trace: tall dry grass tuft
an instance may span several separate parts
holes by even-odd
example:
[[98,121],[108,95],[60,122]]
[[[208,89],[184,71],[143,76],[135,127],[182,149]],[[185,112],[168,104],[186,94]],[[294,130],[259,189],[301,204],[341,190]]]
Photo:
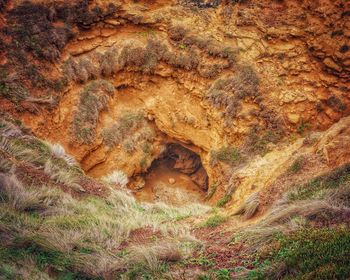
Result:
[[52,155],[55,158],[64,160],[69,166],[73,166],[78,164],[77,163],[75,159],[71,156],[67,154],[64,148],[64,147],[59,144],[55,144],[47,143],[50,148]]
[[102,176],[102,181],[108,184],[113,184],[117,185],[121,187],[126,187],[127,183],[128,185],[129,180],[127,176],[124,172],[119,170],[115,170],[110,174],[103,177]]
[[255,192],[257,193],[254,193],[246,199],[246,200],[240,207],[233,215],[238,215],[242,216],[245,220],[252,218],[256,213],[258,209],[260,202],[259,192]]
[[76,170],[71,170],[63,169],[58,166],[53,162],[49,160],[45,163],[44,168],[44,172],[49,175],[52,180],[59,184],[62,184],[67,187],[75,191],[80,192],[85,192],[85,190],[79,183],[81,174],[77,174]]
[[151,271],[155,271],[159,270],[160,262],[173,262],[181,260],[182,256],[180,251],[178,245],[172,242],[168,241],[163,241],[160,243],[149,245],[139,245],[135,246],[130,249],[130,254],[127,262],[133,266],[136,264],[140,264],[148,267]]

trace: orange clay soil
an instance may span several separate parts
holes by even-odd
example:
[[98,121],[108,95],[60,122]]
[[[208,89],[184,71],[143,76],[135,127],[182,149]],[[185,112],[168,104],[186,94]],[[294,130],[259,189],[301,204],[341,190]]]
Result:
[[[200,189],[191,179],[189,176],[171,168],[169,163],[165,160],[161,160],[154,163],[149,172],[145,177],[145,186],[134,193],[136,198],[141,201],[151,202],[156,201],[161,201],[175,205],[183,205],[187,203],[203,202],[205,197],[205,192]],[[176,181],[172,184],[170,183],[171,179]]]

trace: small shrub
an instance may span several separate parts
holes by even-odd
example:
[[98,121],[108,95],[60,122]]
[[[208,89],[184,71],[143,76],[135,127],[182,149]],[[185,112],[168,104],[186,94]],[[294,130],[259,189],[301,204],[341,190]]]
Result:
[[171,39],[175,41],[180,41],[184,38],[187,33],[188,32],[184,26],[179,25],[175,25],[171,27],[170,27],[168,31],[168,34]]
[[226,194],[225,196],[220,199],[217,203],[217,207],[224,207],[228,202],[232,200],[232,195]]
[[291,166],[289,167],[288,172],[292,174],[296,174],[297,173],[303,168],[305,161],[304,157],[297,157],[299,158],[295,159]]
[[198,67],[198,72],[202,77],[207,78],[213,78],[219,75],[222,71],[224,67],[223,65],[217,64],[211,64],[205,65],[207,64],[203,64]]
[[119,63],[122,65],[129,66],[133,66],[140,67],[144,65],[146,61],[146,54],[145,50],[141,47],[139,47],[125,46],[122,50],[119,58],[121,62]]
[[176,68],[181,68],[189,71],[190,70],[196,69],[199,63],[199,59],[197,54],[194,52],[186,53],[188,52],[180,52],[176,53],[168,53],[164,59],[165,62],[172,66]]
[[226,119],[231,120],[236,116],[240,109],[240,101],[246,98],[254,98],[258,97],[259,91],[259,79],[253,68],[250,66],[245,65],[243,66],[237,66],[235,74],[225,79],[220,79],[215,82],[208,91],[206,97],[209,102],[213,105],[218,108],[224,108],[223,114]]
[[124,46],[119,57],[119,64],[121,68],[128,66],[133,66],[145,73],[152,73],[157,66],[159,61],[164,59],[168,51],[167,47],[158,40],[152,38],[148,39],[146,47],[135,47],[128,45]]
[[208,218],[202,225],[202,227],[207,227],[214,228],[225,222],[227,219],[224,217],[220,215],[216,215]]
[[210,155],[211,155],[211,161],[214,163],[218,161],[220,161],[228,164],[233,165],[237,163],[237,161],[241,159],[241,155],[239,151],[239,150],[234,147],[230,146],[226,146],[228,147],[224,147],[216,151],[212,151]]
[[110,95],[114,92],[114,88],[112,84],[104,80],[98,80],[92,82],[88,84],[80,94],[80,100],[77,111],[75,113],[72,125],[72,129],[76,139],[82,142],[87,144],[92,142],[95,138],[95,130],[99,118],[99,114],[102,110],[106,108]]
[[346,106],[342,101],[341,99],[333,95],[324,102],[335,111],[340,113],[346,110]]
[[266,131],[261,127],[257,125],[254,125],[250,130],[245,140],[244,146],[247,152],[253,153],[257,153],[262,155],[267,153],[269,150],[268,146],[271,142],[272,143],[276,144],[282,137],[284,132],[283,129],[273,129]]
[[303,120],[301,120],[301,121],[297,128],[297,132],[302,136],[304,136],[305,132],[310,130],[311,128],[311,124],[307,122],[306,122]]
[[100,70],[102,75],[107,77],[112,75],[113,74],[117,73],[118,69],[119,71],[119,66],[117,54],[117,50],[115,48],[111,48],[111,49],[102,54],[99,54],[99,58]]

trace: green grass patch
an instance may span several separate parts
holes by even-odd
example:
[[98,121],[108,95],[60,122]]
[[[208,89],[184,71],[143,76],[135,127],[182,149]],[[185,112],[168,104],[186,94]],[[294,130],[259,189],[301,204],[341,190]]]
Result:
[[305,132],[309,131],[312,127],[310,123],[306,122],[303,119],[300,124],[299,124],[297,128],[297,132],[302,136],[304,136]]
[[224,217],[220,215],[216,214],[216,215],[209,217],[205,222],[201,224],[201,227],[207,227],[214,228],[225,222],[227,220],[226,217]]
[[296,188],[296,190],[290,193],[288,197],[291,201],[308,199],[315,198],[321,196],[324,191],[330,189],[334,189],[339,187],[349,182],[350,182],[350,163],[328,173],[320,176],[313,179],[307,183]]
[[305,162],[304,158],[302,157],[298,157],[292,164],[289,168],[288,171],[289,173],[294,174],[298,173],[303,167]]
[[193,258],[188,259],[184,261],[186,263],[184,264],[199,265],[197,266],[211,267],[215,265],[215,264],[214,260],[209,259],[207,256],[201,255],[200,256]]
[[[247,279],[331,279],[346,280],[350,275],[350,260],[349,256],[350,248],[350,232],[348,228],[331,229],[325,228],[323,229],[304,229],[296,232],[289,236],[282,235],[279,239],[279,248],[271,253],[271,257],[267,258],[275,265],[265,265],[260,269],[251,271],[248,275]],[[277,276],[282,275],[282,277]]]
[[9,248],[3,247],[0,248],[0,260],[13,261],[23,260],[29,258],[33,258],[38,268],[42,270],[47,267],[51,267],[59,271],[63,271],[67,269],[72,265],[72,261],[70,256],[56,251],[44,249],[37,245],[29,242],[28,244],[24,243],[19,247],[14,246]]
[[232,200],[232,195],[228,194],[225,195],[225,196],[220,199],[217,203],[217,207],[224,207],[228,202]]

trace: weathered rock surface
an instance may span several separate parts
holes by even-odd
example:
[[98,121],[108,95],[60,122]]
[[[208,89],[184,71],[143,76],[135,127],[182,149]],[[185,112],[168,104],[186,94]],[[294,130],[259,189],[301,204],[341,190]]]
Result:
[[[345,124],[350,110],[350,2],[345,0],[235,1],[119,1],[106,1],[73,1],[68,8],[63,0],[48,5],[37,2],[32,5],[19,1],[0,2],[1,29],[0,59],[2,72],[0,79],[0,105],[3,110],[17,116],[40,137],[63,145],[82,165],[88,174],[99,177],[116,170],[123,170],[130,177],[146,172],[154,160],[160,157],[167,143],[179,143],[190,148],[198,157],[185,154],[176,159],[175,167],[190,176],[203,189],[219,184],[218,190],[211,199],[215,202],[226,193],[233,194],[232,207],[237,205],[253,192],[267,188],[284,172],[298,153],[316,153],[313,149],[304,145],[303,138],[315,130],[323,135],[316,149],[323,152],[330,167],[349,161],[347,147],[349,132]],[[226,147],[236,147],[242,156],[233,162],[228,154],[216,153]],[[219,154],[218,161],[212,161],[213,154]],[[102,91],[95,89],[102,85]]]

